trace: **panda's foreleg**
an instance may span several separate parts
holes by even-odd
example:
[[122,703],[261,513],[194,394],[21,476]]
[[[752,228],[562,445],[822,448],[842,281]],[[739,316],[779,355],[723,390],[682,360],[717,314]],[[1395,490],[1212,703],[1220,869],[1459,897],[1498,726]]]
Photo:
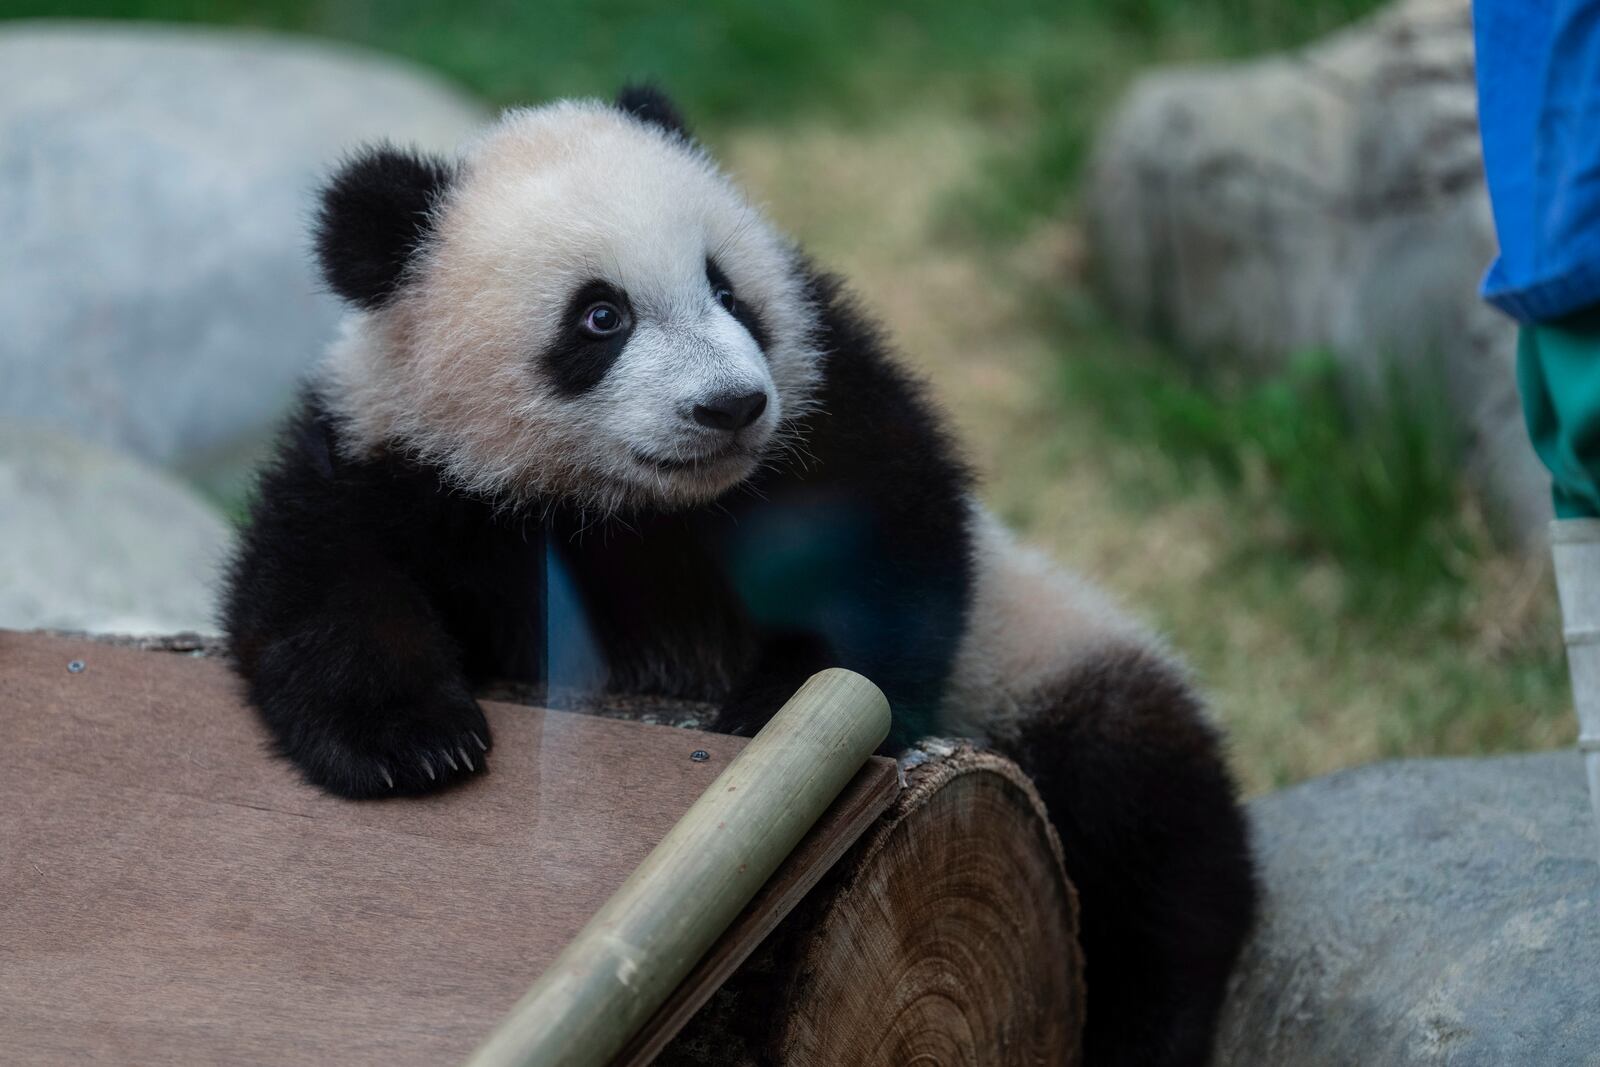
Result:
[[1087,654],[992,741],[1020,764],[1036,783],[1061,838],[1068,873],[1078,891],[1087,994],[1085,1056],[1087,1067],[1201,1065],[1207,1061],[1227,979],[1254,917],[1256,888],[1247,832],[1216,733],[1178,668],[1157,652],[1130,643]]
[[249,579],[248,563],[229,619],[231,637],[250,696],[278,749],[313,783],[341,796],[358,797],[425,792],[482,769],[492,739],[486,721],[461,672],[458,653],[422,594],[405,576],[380,568],[348,567],[319,586],[300,585],[292,594]]
[[722,704],[712,728],[716,732],[753,737],[793,695],[810,676],[837,663],[827,643],[818,635],[801,630],[770,631],[762,636],[755,661]]

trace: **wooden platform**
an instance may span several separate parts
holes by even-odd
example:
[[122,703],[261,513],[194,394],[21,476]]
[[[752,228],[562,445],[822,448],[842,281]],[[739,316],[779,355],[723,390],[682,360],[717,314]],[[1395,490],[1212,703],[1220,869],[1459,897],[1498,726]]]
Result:
[[[232,677],[218,660],[135,650],[81,640],[0,631],[0,1058],[14,1063],[447,1064],[464,1057],[745,742],[720,735],[486,702],[496,741],[491,773],[435,798],[352,803],[319,794],[272,756]],[[897,787],[893,762],[873,760],[634,1046],[641,1059],[659,1049],[890,803]]]

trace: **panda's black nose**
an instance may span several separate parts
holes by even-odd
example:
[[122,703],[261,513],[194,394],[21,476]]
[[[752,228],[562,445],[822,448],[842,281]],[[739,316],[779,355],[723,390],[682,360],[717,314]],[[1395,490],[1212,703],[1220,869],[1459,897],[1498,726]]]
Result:
[[769,401],[765,392],[758,391],[745,394],[726,394],[709,398],[705,403],[695,404],[692,410],[693,420],[704,427],[727,431],[737,431],[749,426],[762,415]]

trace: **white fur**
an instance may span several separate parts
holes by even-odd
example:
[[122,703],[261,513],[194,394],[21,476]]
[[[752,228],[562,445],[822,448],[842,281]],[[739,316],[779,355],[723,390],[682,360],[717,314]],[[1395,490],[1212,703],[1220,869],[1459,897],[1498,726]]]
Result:
[[[785,428],[808,408],[821,370],[813,312],[805,298],[796,252],[741,195],[702,150],[598,101],[565,102],[506,113],[464,151],[461,176],[439,209],[433,236],[398,295],[377,311],[351,313],[326,362],[320,386],[324,401],[345,421],[347,447],[358,453],[394,443],[439,466],[461,488],[519,499],[556,497],[603,512],[630,504],[693,504],[709,499],[745,477],[785,445]],[[596,278],[626,291],[634,310],[635,332],[600,386],[575,400],[558,395],[538,365],[539,355],[570,324],[561,320],[572,292]],[[669,474],[637,460],[636,453],[683,459],[704,453],[706,432],[686,416],[695,402],[727,388],[768,391],[768,411],[737,439],[749,456]],[[714,256],[741,300],[756,309],[770,336],[764,359],[743,328],[713,299],[704,276],[707,255]]]
[[1021,544],[985,507],[971,501],[975,589],[971,613],[956,659],[942,714],[942,727],[947,733],[977,737],[1002,737],[1060,693],[1074,671],[1097,656],[1117,648],[1141,647],[1160,655],[1182,671],[1159,638],[1124,612],[1111,598],[1087,580],[1057,565],[1041,552]]

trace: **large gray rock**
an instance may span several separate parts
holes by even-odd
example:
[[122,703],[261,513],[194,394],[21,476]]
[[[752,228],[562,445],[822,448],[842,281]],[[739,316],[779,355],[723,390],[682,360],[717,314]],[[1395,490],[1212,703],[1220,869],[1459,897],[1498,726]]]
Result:
[[1581,762],[1575,752],[1499,758],[1401,761],[1346,771],[1261,798],[1251,805],[1267,890],[1264,918],[1241,963],[1223,1020],[1217,1064],[1293,1064],[1297,1067],[1527,1065],[1600,1065],[1600,861]]
[[0,628],[45,628],[131,634],[216,631],[215,590],[231,539],[230,528],[216,513],[173,477],[136,461],[49,431],[31,430],[13,424],[0,426]]
[[1404,0],[1375,17],[1300,52],[1235,66],[1163,70],[1139,81],[1101,137],[1088,183],[1087,211],[1095,263],[1112,303],[1124,316],[1173,340],[1188,352],[1268,371],[1303,349],[1328,350],[1356,371],[1351,380],[1381,385],[1392,363],[1441,394],[1466,443],[1468,472],[1511,537],[1526,544],[1538,538],[1549,516],[1548,480],[1526,441],[1513,378],[1515,325],[1477,298],[1477,283],[1496,251],[1477,135],[1470,0]]
[[379,138],[449,149],[482,118],[478,108],[435,78],[388,59],[303,40],[261,34],[87,23],[12,23],[0,33],[0,235],[0,420],[21,416],[160,463],[192,469],[250,448],[292,393],[297,378],[333,334],[339,309],[313,277],[305,232],[317,180],[351,146]]

